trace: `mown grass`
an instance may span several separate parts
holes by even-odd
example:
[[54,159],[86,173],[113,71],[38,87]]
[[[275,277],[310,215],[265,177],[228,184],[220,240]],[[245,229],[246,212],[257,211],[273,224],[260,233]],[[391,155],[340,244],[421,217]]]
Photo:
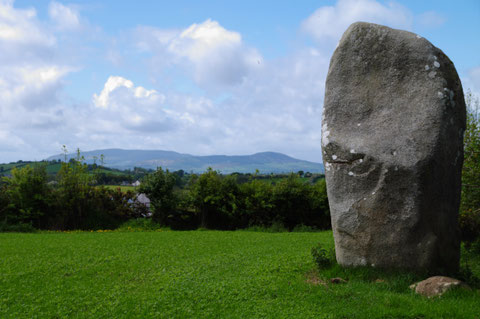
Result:
[[[337,266],[316,274],[310,251],[318,242],[327,247],[334,247],[331,232],[304,233],[290,233],[193,231],[185,232],[163,231],[159,232],[99,232],[16,234],[0,234],[0,318],[55,318],[64,317],[87,318],[480,318],[480,296],[478,291],[454,291],[439,298],[429,299],[413,294],[407,286],[417,279],[414,275],[361,270],[345,270]],[[306,281],[313,276],[324,279],[340,275],[349,281],[344,284],[313,284]],[[375,279],[385,280],[376,284]]]

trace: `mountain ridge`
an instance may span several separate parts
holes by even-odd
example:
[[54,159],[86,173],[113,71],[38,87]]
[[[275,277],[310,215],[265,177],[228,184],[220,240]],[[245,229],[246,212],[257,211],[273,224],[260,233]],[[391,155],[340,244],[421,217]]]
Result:
[[[174,171],[182,169],[189,172],[199,173],[203,172],[210,167],[223,173],[227,174],[235,172],[244,173],[254,173],[257,169],[262,173],[281,173],[302,171],[314,173],[324,173],[323,164],[293,158],[282,153],[268,151],[255,153],[250,155],[202,155],[200,156],[163,150],[130,150],[115,148],[110,149],[102,149],[83,152],[80,155],[84,157],[86,163],[93,163],[96,157],[96,162],[99,163],[100,156],[104,154],[105,162],[105,166],[113,168],[124,169],[139,167],[153,169],[160,167]],[[64,160],[65,154],[57,154],[47,158],[47,160]],[[67,160],[76,157],[76,154],[67,154]]]

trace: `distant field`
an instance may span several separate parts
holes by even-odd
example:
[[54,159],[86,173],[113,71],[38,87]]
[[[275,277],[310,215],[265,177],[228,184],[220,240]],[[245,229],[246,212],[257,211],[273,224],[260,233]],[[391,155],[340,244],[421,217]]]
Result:
[[478,318],[480,313],[480,296],[478,291],[453,292],[436,299],[428,299],[414,295],[408,288],[411,279],[400,276],[383,277],[384,283],[350,277],[347,271],[343,276],[350,281],[345,284],[323,286],[307,283],[306,279],[314,268],[310,252],[311,247],[320,242],[327,247],[333,247],[332,232],[310,233],[267,233],[239,231],[233,232],[199,231],[177,232],[165,232],[111,233],[96,232],[21,234],[0,234],[0,318],[57,318],[64,317],[89,318]]
[[[269,183],[274,184],[275,184],[280,182],[285,179],[287,175],[281,177],[277,177],[263,178],[259,180]],[[319,181],[324,178],[323,175],[319,175],[321,176],[316,176],[315,178],[307,177],[300,177],[300,180],[305,183],[314,181],[315,183]]]
[[115,189],[113,190],[120,188],[122,192],[133,191],[137,190],[135,189],[137,188],[133,186],[129,186],[111,185],[102,185],[105,187],[111,189]]
[[[28,165],[32,166],[39,165],[44,165],[45,162],[23,162],[19,163],[0,164],[0,174],[11,174],[11,170],[16,167],[16,168],[20,168],[24,167]],[[57,174],[61,167],[61,163],[46,162],[46,169],[48,174]],[[126,175],[122,172],[117,170],[105,168],[99,168],[95,172],[91,171],[91,174],[98,173],[104,173],[112,175]]]

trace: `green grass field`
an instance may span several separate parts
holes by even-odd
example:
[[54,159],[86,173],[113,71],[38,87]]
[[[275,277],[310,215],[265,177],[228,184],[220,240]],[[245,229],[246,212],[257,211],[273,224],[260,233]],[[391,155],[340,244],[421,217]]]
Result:
[[103,185],[103,187],[104,187],[115,190],[119,188],[120,188],[122,192],[133,191],[133,192],[136,191],[136,187],[132,186],[128,186],[112,185]]
[[[61,167],[61,163],[44,162],[38,161],[40,162],[24,162],[18,163],[0,164],[0,173],[6,175],[10,175],[13,168],[19,169],[24,167],[28,165],[31,166],[41,165],[45,165],[47,173],[54,175],[58,173]],[[111,175],[125,175],[125,173],[121,171],[113,169],[107,168],[99,168],[94,172],[90,170],[90,174],[99,173],[103,173]]]
[[[430,299],[414,295],[407,287],[415,278],[407,274],[389,274],[346,271],[337,267],[316,275],[310,249],[319,242],[325,246],[333,247],[332,232],[304,233],[284,233],[196,231],[184,232],[165,231],[160,232],[84,232],[74,233],[0,234],[0,318],[60,318],[64,317],[85,318],[480,318],[480,295],[478,291],[453,291],[440,298]],[[308,277],[341,275],[349,281],[344,284],[315,285],[307,282]],[[386,282],[375,283],[375,279],[382,279]]]

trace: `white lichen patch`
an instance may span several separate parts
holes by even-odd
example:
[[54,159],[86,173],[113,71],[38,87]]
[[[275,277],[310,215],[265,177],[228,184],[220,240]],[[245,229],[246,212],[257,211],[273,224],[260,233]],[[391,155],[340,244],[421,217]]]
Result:
[[338,158],[337,155],[332,155],[332,159],[335,160]]
[[417,40],[418,39],[422,39],[423,38],[419,35],[416,35]]
[[436,72],[434,71],[432,71],[427,75],[432,79],[436,76]]
[[362,163],[363,163],[363,159],[359,159],[359,162]]
[[357,127],[360,127],[361,125],[361,123],[359,123],[358,122]]
[[348,174],[350,176],[354,176],[354,173],[351,171],[349,171]]
[[326,161],[325,166],[326,171],[330,171],[331,167],[331,165],[328,161],[327,163]]
[[437,57],[435,56],[433,56],[434,60],[437,60]]
[[443,98],[444,96],[444,94],[442,92],[438,91],[437,94],[439,98]]
[[425,65],[425,69],[426,71],[430,70],[430,67],[427,65]]
[[351,154],[355,154],[356,153],[354,149],[351,149],[350,152]]
[[394,150],[392,154],[394,155],[392,156],[394,156],[398,155],[397,154],[396,150],[395,152]]
[[437,69],[438,68],[440,67],[440,63],[438,61],[434,61],[434,65]]
[[329,142],[328,136],[330,135],[330,131],[328,129],[328,125],[324,118],[324,114],[321,116],[323,117],[322,122],[322,134],[321,143],[324,148]]
[[373,195],[375,195],[375,192],[370,193]]

